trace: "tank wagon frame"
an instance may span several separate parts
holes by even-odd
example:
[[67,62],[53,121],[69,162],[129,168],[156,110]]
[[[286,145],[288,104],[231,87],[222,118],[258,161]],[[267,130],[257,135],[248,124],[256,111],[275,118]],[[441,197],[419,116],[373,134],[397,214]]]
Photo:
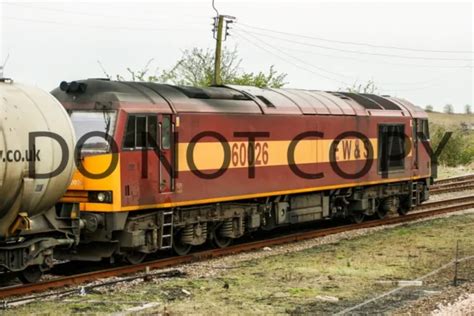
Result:
[[[93,127],[111,136],[118,152],[111,154],[112,146],[99,141],[86,143],[77,157],[83,169],[76,173],[61,203],[80,204],[80,242],[73,251],[55,251],[56,258],[76,260],[97,260],[120,257],[132,262],[141,261],[146,254],[171,248],[181,255],[187,253],[191,247],[210,241],[221,248],[250,231],[331,218],[350,218],[354,221],[362,221],[364,216],[376,215],[382,217],[389,212],[406,213],[414,206],[427,199],[431,176],[430,158],[425,146],[429,143],[427,114],[405,100],[378,95],[289,89],[262,89],[253,87],[227,86],[201,89],[157,84],[90,79],[62,85],[52,93],[69,112],[79,138]],[[106,176],[95,178],[114,163],[118,165]]]

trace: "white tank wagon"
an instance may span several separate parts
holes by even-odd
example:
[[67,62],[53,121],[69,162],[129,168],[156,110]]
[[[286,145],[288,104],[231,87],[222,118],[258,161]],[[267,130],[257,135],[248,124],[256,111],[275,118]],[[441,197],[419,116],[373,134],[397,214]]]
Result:
[[[71,228],[78,225],[73,219],[64,222],[64,218],[73,218],[72,213],[77,212],[74,206],[57,205],[58,201],[65,192],[71,181],[75,168],[73,156],[75,141],[74,130],[68,115],[64,108],[52,95],[38,88],[15,83],[10,80],[1,79],[0,84],[0,268],[7,271],[21,271],[28,267],[37,274],[39,270],[46,268],[52,262],[52,251],[55,246],[74,244],[74,239],[69,232]],[[55,238],[49,237],[48,232],[56,232]]]

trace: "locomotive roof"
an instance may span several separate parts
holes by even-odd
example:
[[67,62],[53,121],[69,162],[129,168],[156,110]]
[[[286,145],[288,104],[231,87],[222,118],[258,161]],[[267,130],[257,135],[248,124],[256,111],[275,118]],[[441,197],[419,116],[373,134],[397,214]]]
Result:
[[144,82],[111,81],[106,79],[89,79],[69,83],[63,82],[60,87],[53,90],[52,94],[67,108],[76,108],[80,107],[85,109],[98,108],[120,108],[130,111],[140,110],[144,111],[155,110],[165,113],[169,112],[182,113],[194,112],[215,113],[269,114],[291,114],[381,116],[410,116],[418,118],[427,117],[425,111],[405,100],[387,96],[380,96],[372,94],[341,92],[321,91],[315,90],[262,88],[247,86],[228,85],[215,87],[201,88]]

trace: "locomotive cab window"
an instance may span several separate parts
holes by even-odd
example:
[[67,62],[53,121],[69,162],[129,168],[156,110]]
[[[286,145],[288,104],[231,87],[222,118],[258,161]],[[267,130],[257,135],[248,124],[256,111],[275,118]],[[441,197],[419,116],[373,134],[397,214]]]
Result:
[[157,138],[157,117],[150,115],[128,115],[127,125],[124,137],[124,148],[128,149],[139,148],[152,148],[157,146],[156,142]]
[[418,122],[418,133],[421,133],[421,135],[418,135],[418,138],[422,140],[428,140],[430,139],[429,128],[428,120],[424,119],[419,119]]
[[162,122],[160,125],[161,129],[160,131],[161,137],[161,148],[164,149],[170,149],[171,139],[171,123],[170,116],[168,115],[163,115]]
[[405,126],[402,124],[392,124],[388,125],[379,125],[378,138],[378,149],[379,171],[384,172],[403,169],[404,167],[406,153],[405,152]]
[[[111,137],[114,137],[115,123],[117,114],[116,111],[95,111],[71,110],[70,115],[71,121],[74,128],[77,140],[83,138],[84,142],[81,148],[81,153],[102,153],[110,151],[110,146],[108,140],[103,136],[107,135]],[[99,132],[104,135],[88,137],[93,133],[96,133]]]

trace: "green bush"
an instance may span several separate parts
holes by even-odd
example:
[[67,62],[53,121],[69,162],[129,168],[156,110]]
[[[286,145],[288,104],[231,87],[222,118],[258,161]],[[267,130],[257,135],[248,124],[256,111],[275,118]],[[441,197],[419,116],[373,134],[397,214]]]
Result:
[[430,124],[431,140],[431,145],[434,151],[437,149],[443,137],[448,131],[452,131],[452,135],[438,158],[438,164],[450,166],[452,167],[460,165],[467,165],[474,162],[474,132],[469,130],[465,130],[458,128],[447,129],[444,127],[434,124]]

